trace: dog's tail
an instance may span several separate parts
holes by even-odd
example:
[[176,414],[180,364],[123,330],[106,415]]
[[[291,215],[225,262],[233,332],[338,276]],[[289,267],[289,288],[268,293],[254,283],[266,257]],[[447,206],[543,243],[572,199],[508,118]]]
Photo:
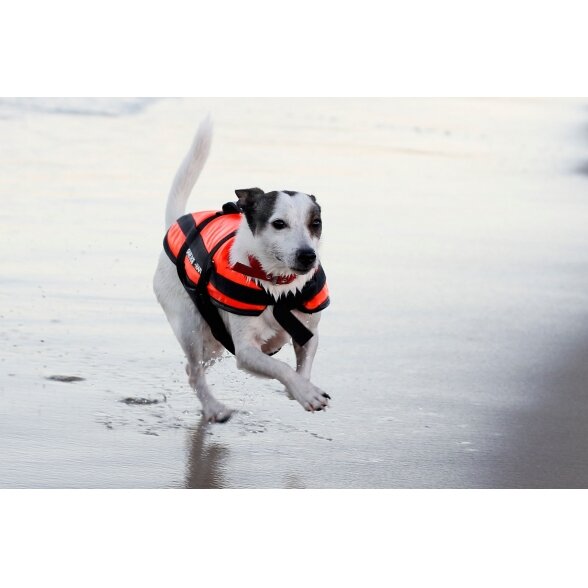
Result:
[[213,126],[210,114],[201,123],[189,150],[176,173],[167,201],[165,217],[166,229],[177,220],[185,211],[187,200],[205,164],[209,154],[212,137]]

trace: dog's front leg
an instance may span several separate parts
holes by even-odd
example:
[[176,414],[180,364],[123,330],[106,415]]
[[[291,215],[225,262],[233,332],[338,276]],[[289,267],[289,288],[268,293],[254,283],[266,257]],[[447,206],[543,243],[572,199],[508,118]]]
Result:
[[238,367],[260,376],[276,379],[282,383],[288,391],[306,410],[311,411],[321,410],[328,405],[329,396],[285,363],[263,353],[261,349],[250,343],[236,347],[235,353]]
[[293,344],[296,358],[297,368],[296,372],[308,380],[310,380],[312,367],[314,359],[318,346],[318,331],[313,331],[313,337],[303,346],[298,345],[295,341]]
[[238,367],[259,376],[275,379],[281,382],[292,397],[298,401],[306,410],[311,411],[321,410],[328,405],[329,396],[285,363],[271,356],[266,355],[261,349],[262,341],[260,335],[267,327],[263,317],[249,317],[226,313],[224,316],[230,327],[231,333],[235,347],[235,355]]
[[298,313],[297,318],[302,321],[307,328],[311,331],[313,336],[302,346],[298,344],[293,339],[293,344],[296,358],[297,372],[303,377],[310,381],[312,367],[315,355],[317,351],[319,338],[318,335],[318,328],[321,317],[321,312],[312,314],[304,314]]

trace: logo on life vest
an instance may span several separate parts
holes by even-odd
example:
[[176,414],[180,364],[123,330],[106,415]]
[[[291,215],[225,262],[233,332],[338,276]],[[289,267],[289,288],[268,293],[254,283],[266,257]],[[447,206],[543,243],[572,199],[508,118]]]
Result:
[[202,274],[202,270],[201,266],[197,263],[191,250],[192,249],[187,249],[186,254],[191,264],[196,270],[198,273]]

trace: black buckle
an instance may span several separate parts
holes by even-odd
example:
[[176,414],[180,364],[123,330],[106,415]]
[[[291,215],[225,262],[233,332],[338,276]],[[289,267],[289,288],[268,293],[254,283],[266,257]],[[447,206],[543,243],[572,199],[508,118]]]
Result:
[[224,214],[237,214],[242,212],[240,208],[236,202],[227,202],[222,206],[222,210]]

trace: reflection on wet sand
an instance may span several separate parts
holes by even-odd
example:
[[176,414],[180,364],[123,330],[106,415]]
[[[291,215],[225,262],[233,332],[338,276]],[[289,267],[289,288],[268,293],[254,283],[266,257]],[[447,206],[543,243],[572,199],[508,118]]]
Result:
[[222,444],[208,442],[209,435],[208,430],[210,425],[203,418],[191,433],[189,439],[189,452],[186,476],[185,487],[202,489],[209,488],[225,488],[226,484],[222,474],[223,466],[229,456],[229,449]]

